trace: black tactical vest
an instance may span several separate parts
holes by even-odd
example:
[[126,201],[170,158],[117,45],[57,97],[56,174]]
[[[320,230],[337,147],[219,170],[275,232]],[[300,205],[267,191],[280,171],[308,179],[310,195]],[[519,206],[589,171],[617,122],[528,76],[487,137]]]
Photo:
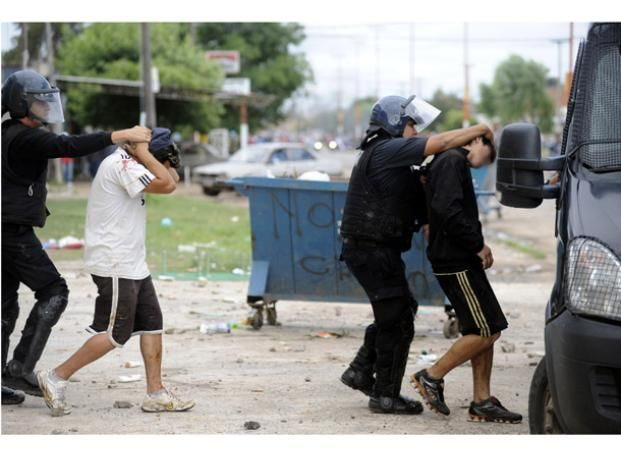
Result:
[[2,145],[1,149],[2,163],[2,223],[25,225],[43,227],[49,214],[45,206],[47,194],[46,182],[47,176],[47,166],[35,180],[28,179],[17,174],[11,169],[9,162],[9,155],[10,145],[17,135],[29,128],[21,124],[12,124],[2,127]]
[[378,146],[379,142],[367,148],[362,154],[352,173],[350,180],[340,228],[340,233],[343,238],[376,242],[382,244],[398,247],[402,250],[408,250],[411,246],[412,235],[416,229],[416,221],[410,201],[390,192],[381,194],[372,184],[367,173],[369,162],[373,154],[374,148]]

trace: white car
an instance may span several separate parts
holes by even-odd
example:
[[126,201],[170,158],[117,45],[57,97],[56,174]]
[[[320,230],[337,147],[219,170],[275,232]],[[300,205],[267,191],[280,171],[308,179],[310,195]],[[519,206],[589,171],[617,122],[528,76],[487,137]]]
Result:
[[226,182],[237,177],[290,177],[294,178],[308,171],[320,171],[332,176],[340,176],[342,172],[341,162],[337,160],[324,158],[318,158],[307,149],[304,144],[296,143],[264,143],[250,145],[232,155],[226,162],[205,165],[194,168],[193,176],[202,186],[205,195],[216,196],[223,190],[232,190],[232,186],[227,186]]

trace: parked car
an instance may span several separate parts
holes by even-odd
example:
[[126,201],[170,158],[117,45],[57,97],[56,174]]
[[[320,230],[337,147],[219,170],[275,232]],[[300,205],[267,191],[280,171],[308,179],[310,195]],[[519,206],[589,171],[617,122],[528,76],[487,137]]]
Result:
[[206,195],[217,196],[221,191],[234,189],[226,183],[236,177],[296,177],[308,171],[320,171],[332,176],[338,176],[342,174],[342,166],[339,161],[327,158],[319,158],[310,151],[304,144],[296,143],[266,143],[250,145],[236,152],[225,162],[205,165],[195,168],[193,172],[193,178],[202,185],[203,191]]
[[[529,395],[529,424],[531,433],[621,433],[621,61],[620,57],[621,23],[591,25],[585,42],[581,43],[575,68],[560,156],[541,160],[541,137],[537,127],[524,122],[506,126],[501,137],[498,162],[497,184],[503,206],[535,208],[546,198],[556,198],[557,275],[545,312],[545,355],[534,372]],[[543,185],[543,170],[559,172],[559,181],[553,185]]]
[[210,145],[191,142],[185,142],[180,144],[180,149],[182,162],[182,166],[178,170],[179,175],[183,180],[186,166],[190,168],[190,172],[192,172],[194,168],[208,164],[220,163],[225,161],[228,159],[219,155],[214,147]]

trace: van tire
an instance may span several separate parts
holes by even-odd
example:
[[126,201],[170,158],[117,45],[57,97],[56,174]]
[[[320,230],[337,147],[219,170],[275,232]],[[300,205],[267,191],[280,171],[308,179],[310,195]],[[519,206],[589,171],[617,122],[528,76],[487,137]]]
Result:
[[549,387],[549,383],[546,366],[546,359],[544,356],[540,361],[535,370],[531,383],[529,395],[528,411],[529,415],[529,428],[531,434],[562,434],[563,432],[554,413],[554,408]]

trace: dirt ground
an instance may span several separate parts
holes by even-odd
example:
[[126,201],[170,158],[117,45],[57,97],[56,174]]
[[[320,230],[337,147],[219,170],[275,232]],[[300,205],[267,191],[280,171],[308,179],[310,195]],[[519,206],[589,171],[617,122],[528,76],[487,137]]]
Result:
[[[471,366],[462,366],[446,376],[446,400],[453,413],[446,419],[426,410],[421,416],[405,417],[370,414],[365,396],[342,385],[339,378],[361,343],[364,328],[372,319],[370,306],[361,304],[282,302],[277,304],[280,326],[265,326],[258,332],[243,326],[229,334],[204,335],[199,332],[200,323],[211,321],[243,321],[247,315],[246,282],[156,282],[165,318],[164,383],[185,398],[193,398],[197,404],[191,412],[170,414],[145,414],[139,408],[145,390],[143,368],[124,368],[125,362],[141,360],[137,338],[77,374],[68,388],[68,398],[74,412],[64,418],[52,418],[42,399],[30,396],[21,406],[2,406],[2,434],[246,433],[329,434],[371,433],[408,434],[527,434],[527,404],[529,385],[536,364],[543,354],[543,325],[544,309],[554,277],[554,204],[549,201],[534,211],[503,208],[502,220],[492,214],[484,226],[496,260],[489,276],[511,324],[496,346],[492,385],[494,394],[508,407],[525,415],[522,425],[493,425],[468,422],[466,413],[471,394]],[[72,354],[89,336],[83,329],[91,322],[95,287],[80,262],[57,261],[57,265],[67,279],[71,288],[70,304],[54,332],[38,368],[50,368]],[[443,309],[422,306],[416,321],[416,332],[402,389],[403,394],[418,397],[407,381],[410,374],[429,364],[420,358],[422,352],[441,355],[452,343],[442,336]],[[528,242],[546,255],[539,261],[502,243],[507,237]],[[32,292],[23,289],[19,299],[23,310],[16,328],[22,328],[33,300]],[[140,382],[121,383],[118,376],[142,374]],[[243,425],[250,420],[260,423],[260,429],[248,432]],[[128,401],[134,406],[122,409],[112,407],[116,401]],[[321,331],[336,333],[342,337],[317,337]],[[20,336],[18,330],[12,336],[12,349]]]

